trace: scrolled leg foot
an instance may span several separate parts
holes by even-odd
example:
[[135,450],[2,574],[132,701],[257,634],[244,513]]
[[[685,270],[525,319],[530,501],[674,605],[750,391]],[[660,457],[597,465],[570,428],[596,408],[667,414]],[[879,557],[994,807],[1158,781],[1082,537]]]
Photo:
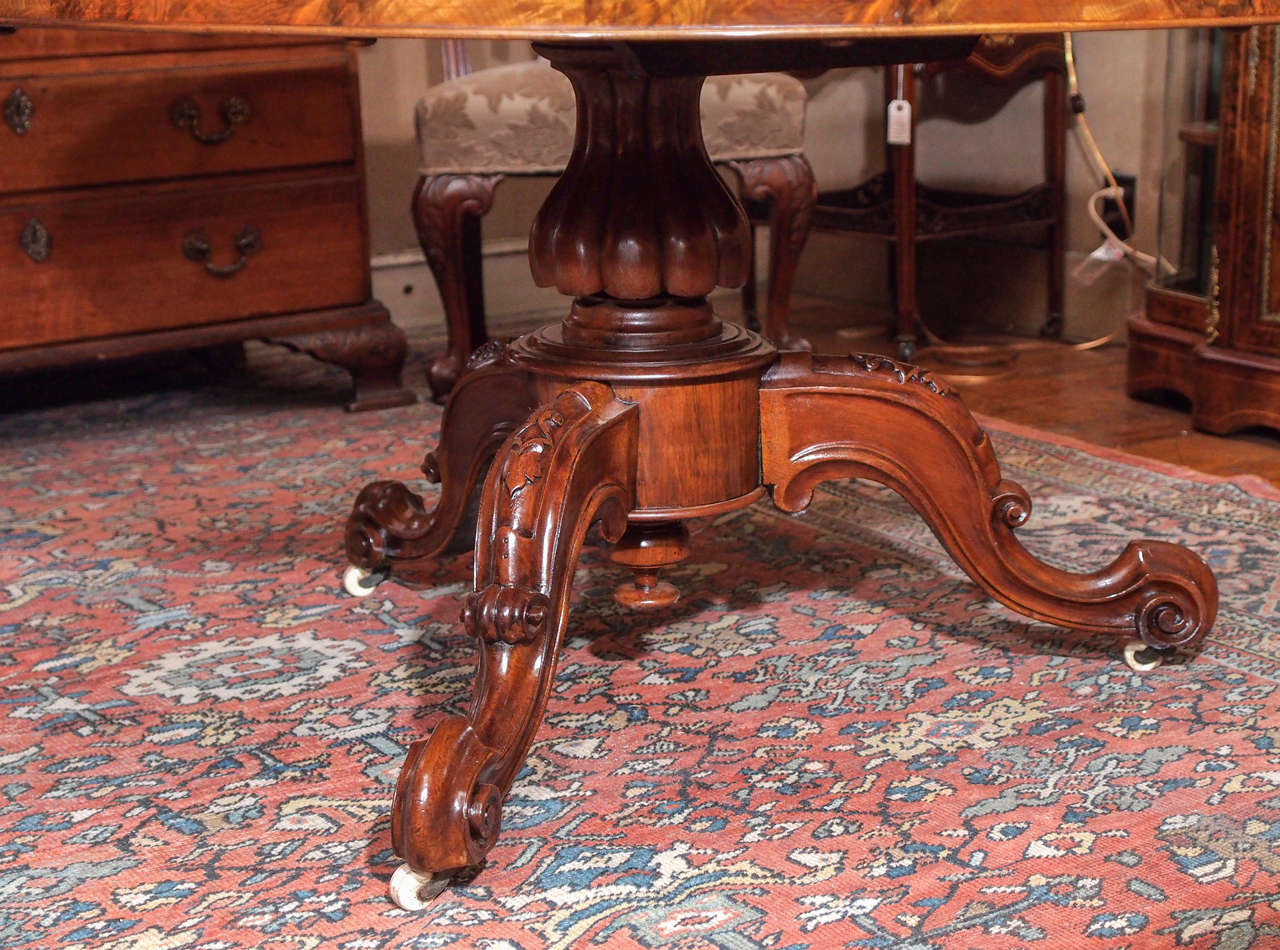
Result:
[[1023,488],[1002,478],[988,438],[952,391],[925,371],[878,356],[819,357],[785,353],[763,381],[761,395],[764,481],[774,486],[774,501],[788,512],[805,508],[817,483],[833,478],[865,477],[891,486],[917,509],[960,566],[991,595],[1018,612],[1054,624],[1133,637],[1157,651],[1194,648],[1204,639],[1216,616],[1217,581],[1203,560],[1183,547],[1158,541],[1132,541],[1110,565],[1088,574],[1067,573],[1038,560],[1023,547],[1013,532],[1030,516],[1031,502]]
[[392,808],[392,846],[418,876],[454,875],[479,866],[498,837],[503,800],[523,762],[545,710],[568,615],[569,585],[588,526],[599,521],[606,540],[621,538],[634,500],[638,408],[618,401],[606,385],[590,382],[576,385],[533,414],[506,442],[486,477],[477,535],[475,592],[466,597],[461,622],[480,645],[474,695],[468,715],[444,719],[427,739],[413,742],[399,778]]
[[348,559],[353,566],[369,573],[386,572],[394,562],[403,563],[432,557],[453,546],[465,546],[472,538],[475,508],[473,501],[489,463],[505,439],[528,414],[533,404],[528,377],[507,361],[504,347],[493,345],[473,359],[446,408],[438,448],[427,456],[422,469],[428,480],[442,484],[437,505],[429,511],[420,496],[398,481],[371,482],[358,495],[346,525],[345,546]]

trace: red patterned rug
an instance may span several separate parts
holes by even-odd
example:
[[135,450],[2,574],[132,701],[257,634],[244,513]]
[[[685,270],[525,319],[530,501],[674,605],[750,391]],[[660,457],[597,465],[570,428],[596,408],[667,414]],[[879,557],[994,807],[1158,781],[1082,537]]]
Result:
[[896,496],[862,483],[828,485],[804,517],[783,516],[766,503],[695,526],[693,558],[672,573],[686,599],[660,615],[626,614],[607,596],[621,575],[596,548],[584,552],[570,630],[547,720],[504,809],[505,831],[485,871],[414,916],[388,902],[390,790],[408,742],[468,700],[472,648],[455,620],[470,574],[466,555],[443,561],[421,590],[388,583],[363,601],[339,593],[341,525],[356,490],[375,477],[411,477],[440,417],[432,405],[354,416],[338,411],[343,377],[256,349],[246,378],[7,412],[0,426],[0,946],[55,948],[565,947],[982,948],[1280,947],[1280,499],[1253,486],[1216,482],[990,423],[1006,475],[1022,482],[1039,505],[1023,535],[1029,547],[1065,569],[1092,570],[1137,535],[1188,543],[1218,571],[1223,599],[1217,627],[1200,656],[1140,676],[1128,671],[1114,642],[1018,619],[981,594],[942,552],[923,524]]

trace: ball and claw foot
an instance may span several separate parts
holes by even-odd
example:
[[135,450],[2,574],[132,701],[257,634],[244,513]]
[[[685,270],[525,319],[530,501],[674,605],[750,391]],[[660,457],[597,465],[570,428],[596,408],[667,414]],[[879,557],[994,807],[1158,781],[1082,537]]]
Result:
[[343,573],[342,586],[349,595],[356,597],[365,597],[372,593],[385,577],[385,573],[368,571],[350,564]]
[[1149,672],[1161,666],[1169,655],[1171,651],[1164,651],[1153,648],[1140,640],[1131,640],[1125,646],[1123,652],[1124,661],[1129,668],[1136,672]]
[[451,876],[447,874],[422,875],[412,870],[408,865],[404,863],[392,875],[389,886],[389,890],[392,901],[403,910],[417,912],[425,909],[449,884]]

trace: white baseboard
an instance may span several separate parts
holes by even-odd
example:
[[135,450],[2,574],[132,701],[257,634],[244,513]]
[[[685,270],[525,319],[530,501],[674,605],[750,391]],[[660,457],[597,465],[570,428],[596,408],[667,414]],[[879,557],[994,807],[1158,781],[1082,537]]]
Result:
[[[374,296],[386,306],[396,324],[406,327],[422,324],[443,325],[443,309],[435,283],[421,250],[414,248],[375,256],[371,262]],[[526,241],[517,238],[486,241],[482,249],[486,314],[494,318],[555,307],[564,300],[553,288],[536,288],[529,273]]]

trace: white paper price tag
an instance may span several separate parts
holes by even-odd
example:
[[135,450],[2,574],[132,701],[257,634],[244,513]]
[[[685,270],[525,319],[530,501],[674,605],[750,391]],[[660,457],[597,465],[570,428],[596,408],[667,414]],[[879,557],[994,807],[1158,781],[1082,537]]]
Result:
[[912,114],[911,105],[907,100],[899,98],[893,100],[888,104],[887,115],[887,131],[886,140],[889,145],[905,146],[911,144],[912,136]]

